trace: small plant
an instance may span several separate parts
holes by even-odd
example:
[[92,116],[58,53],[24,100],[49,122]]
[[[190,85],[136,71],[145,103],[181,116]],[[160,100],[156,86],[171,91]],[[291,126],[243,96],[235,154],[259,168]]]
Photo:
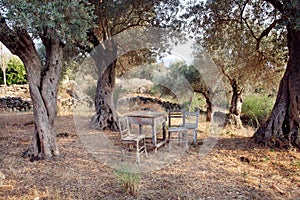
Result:
[[242,118],[243,122],[250,126],[257,127],[261,125],[267,119],[270,114],[274,104],[274,98],[269,97],[266,95],[253,94],[245,97],[243,104],[242,111]]
[[117,170],[114,171],[115,174],[121,186],[124,190],[130,194],[135,196],[137,195],[140,182],[140,178],[141,174],[140,173],[131,171],[129,168],[125,167],[125,168]]

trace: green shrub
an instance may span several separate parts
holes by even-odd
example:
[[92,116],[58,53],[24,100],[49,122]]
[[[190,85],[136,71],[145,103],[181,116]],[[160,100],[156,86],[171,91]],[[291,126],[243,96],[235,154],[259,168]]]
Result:
[[252,126],[257,127],[261,125],[266,121],[270,114],[272,110],[275,101],[275,97],[268,97],[267,95],[261,94],[252,94],[245,97],[243,102],[242,111],[242,119],[244,123],[244,124]]
[[189,109],[192,111],[196,110],[194,109],[196,108],[200,108],[202,110],[206,110],[206,105],[207,107],[206,101],[203,95],[198,93],[194,93],[194,94],[191,104],[189,105]]
[[23,63],[22,62],[19,58],[15,57],[9,61],[6,71],[7,85],[18,84],[23,84],[27,83],[27,75],[26,70]]

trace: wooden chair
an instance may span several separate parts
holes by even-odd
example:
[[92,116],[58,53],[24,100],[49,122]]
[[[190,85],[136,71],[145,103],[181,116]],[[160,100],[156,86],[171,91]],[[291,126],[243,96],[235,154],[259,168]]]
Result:
[[184,110],[176,109],[169,109],[168,112],[168,127],[171,128],[183,126],[181,125],[184,124]]
[[[118,122],[119,126],[119,130],[122,144],[122,154],[123,158],[121,159],[124,159],[125,155],[125,151],[128,150],[128,151],[135,150],[136,152],[136,161],[139,165],[140,161],[140,153],[145,152],[146,158],[147,156],[147,150],[145,140],[145,135],[141,134],[132,134],[130,128],[129,124],[129,120],[127,116],[123,116],[125,117],[119,117]],[[131,157],[133,156],[129,156],[127,157]]]
[[[168,126],[169,138],[169,142],[171,139],[171,133],[173,132],[177,132],[180,141],[181,137],[185,138],[186,140],[186,145],[188,141],[187,136],[187,132],[190,130],[194,131],[193,132],[193,142],[196,147],[197,145],[197,135],[200,112],[200,110],[199,109],[195,109],[197,110],[193,112],[189,112],[184,110],[169,110],[168,113],[168,122],[169,128]],[[177,118],[181,118],[180,122],[174,123],[174,119],[179,119]]]
[[183,126],[189,130],[192,130],[193,132],[193,140],[194,146],[197,146],[197,135],[199,119],[200,114],[200,110],[199,109],[195,109],[197,110],[193,112],[184,112],[184,122]]
[[[171,109],[169,110],[168,111],[168,133],[169,149],[170,152],[171,148],[171,144],[176,141],[177,142],[180,144],[183,143],[185,144],[185,147],[188,147],[187,133],[188,129],[182,125],[185,124],[185,114],[184,116],[185,111],[183,110],[175,110]],[[172,138],[172,134],[175,133],[177,134],[177,138]]]

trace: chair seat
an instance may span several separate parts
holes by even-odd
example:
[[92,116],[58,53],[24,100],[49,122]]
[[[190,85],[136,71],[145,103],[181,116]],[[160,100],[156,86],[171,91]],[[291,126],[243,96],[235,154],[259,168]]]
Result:
[[135,141],[139,141],[145,138],[145,135],[139,135],[132,134],[128,135],[121,139],[124,141],[130,141],[134,140]]
[[197,127],[197,125],[193,124],[186,123],[185,126],[187,129],[196,129]]
[[170,132],[177,132],[186,131],[189,129],[185,127],[172,127],[167,130]]

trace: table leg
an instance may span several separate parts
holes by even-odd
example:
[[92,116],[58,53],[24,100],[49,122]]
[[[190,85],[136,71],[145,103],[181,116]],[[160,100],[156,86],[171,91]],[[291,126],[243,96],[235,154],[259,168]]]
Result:
[[153,145],[157,146],[156,145],[157,140],[156,135],[156,129],[155,131],[156,128],[154,123],[153,122],[151,126],[152,128],[152,141]]
[[142,134],[142,125],[139,124],[139,134]]
[[166,141],[166,124],[165,120],[162,124],[163,128],[163,141]]

